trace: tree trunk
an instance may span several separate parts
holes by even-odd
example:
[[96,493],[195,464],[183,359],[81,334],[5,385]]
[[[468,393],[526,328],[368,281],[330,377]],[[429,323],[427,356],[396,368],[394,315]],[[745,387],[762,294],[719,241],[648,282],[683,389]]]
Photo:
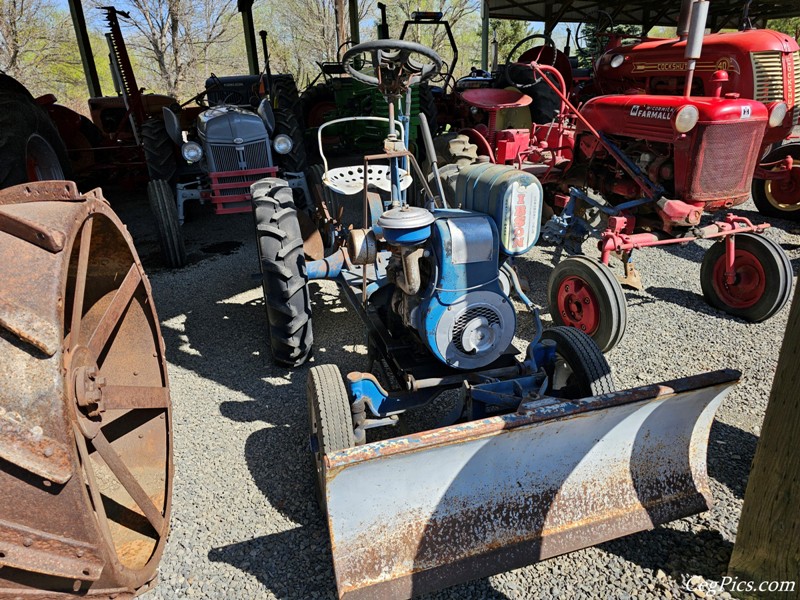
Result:
[[340,45],[349,39],[347,23],[348,8],[346,0],[335,0],[336,23],[337,31],[337,45]]
[[737,579],[741,588],[746,588],[745,582],[752,582],[757,588],[761,582],[794,581],[794,589],[789,592],[751,591],[729,587],[724,588],[737,597],[777,598],[788,600],[800,598],[800,447],[798,437],[800,430],[800,293],[797,285],[779,358],[777,369],[747,487],[735,545],[729,567],[729,575]]

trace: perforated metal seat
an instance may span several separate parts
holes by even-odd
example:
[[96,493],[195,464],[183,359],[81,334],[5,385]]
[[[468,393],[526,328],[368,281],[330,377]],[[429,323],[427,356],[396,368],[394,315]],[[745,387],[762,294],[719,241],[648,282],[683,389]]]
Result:
[[[364,165],[331,168],[323,174],[323,183],[328,187],[339,194],[348,195],[356,194],[364,190]],[[370,165],[367,169],[367,175],[366,179],[367,185],[372,185],[385,192],[391,192],[390,166],[386,165]],[[405,190],[412,184],[412,177],[404,169],[399,169],[400,181],[400,189]]]

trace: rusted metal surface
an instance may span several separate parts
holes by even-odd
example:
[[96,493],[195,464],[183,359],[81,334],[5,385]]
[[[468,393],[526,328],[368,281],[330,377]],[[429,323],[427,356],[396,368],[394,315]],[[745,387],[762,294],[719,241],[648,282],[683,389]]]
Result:
[[59,484],[65,484],[72,475],[72,468],[69,459],[68,449],[61,443],[44,435],[42,429],[37,425],[31,426],[23,421],[21,415],[8,413],[5,409],[0,406],[0,458],[5,460],[31,473]]
[[722,371],[575,401],[524,405],[515,413],[355,447],[325,456],[325,480],[329,527],[338,592],[341,598],[405,598],[460,582],[518,567],[646,529],[710,508],[711,494],[705,465],[708,436],[716,408],[739,378],[736,371]]
[[[0,500],[0,597],[55,598],[66,597],[129,598],[151,586],[165,544],[169,523],[172,481],[171,410],[163,344],[148,282],[126,230],[111,210],[98,189],[81,196],[70,182],[47,182],[1,192],[0,211],[16,224],[10,229],[0,226],[0,394]],[[37,233],[43,232],[58,244],[43,243]]]

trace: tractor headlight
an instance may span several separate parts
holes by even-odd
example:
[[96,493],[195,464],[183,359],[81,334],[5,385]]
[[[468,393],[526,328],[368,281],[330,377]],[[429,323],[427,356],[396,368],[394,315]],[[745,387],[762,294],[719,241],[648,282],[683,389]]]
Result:
[[770,127],[777,127],[782,125],[788,111],[786,103],[782,102],[777,102],[771,109],[769,113],[769,118],[768,123]]
[[617,68],[623,64],[624,60],[624,56],[621,54],[616,54],[611,58],[610,62],[610,66],[613,68]]
[[676,113],[674,119],[674,126],[677,132],[682,133],[686,133],[692,130],[699,120],[699,111],[694,105],[687,105],[680,108]]
[[203,151],[201,146],[196,142],[191,141],[184,144],[181,149],[182,158],[190,163],[195,163],[201,160],[203,156]]
[[278,134],[273,140],[273,146],[276,152],[280,154],[287,154],[291,152],[293,147],[293,143],[291,138],[285,134]]

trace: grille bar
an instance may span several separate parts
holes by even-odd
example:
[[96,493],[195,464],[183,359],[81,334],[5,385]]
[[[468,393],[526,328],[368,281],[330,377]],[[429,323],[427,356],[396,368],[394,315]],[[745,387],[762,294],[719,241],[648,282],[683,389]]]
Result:
[[784,75],[782,53],[778,51],[751,52],[754,76],[754,99],[764,103],[787,100],[784,91]]

